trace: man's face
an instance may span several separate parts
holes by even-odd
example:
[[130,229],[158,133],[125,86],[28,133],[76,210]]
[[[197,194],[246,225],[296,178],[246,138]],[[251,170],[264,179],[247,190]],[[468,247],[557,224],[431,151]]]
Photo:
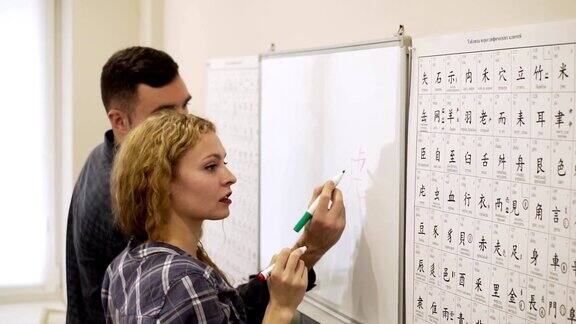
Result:
[[134,128],[148,117],[157,112],[165,109],[174,110],[183,113],[187,113],[187,106],[191,98],[185,84],[178,74],[175,79],[170,83],[162,87],[156,88],[141,83],[137,87],[136,99],[130,115],[130,128]]
[[130,130],[138,125],[151,115],[162,110],[168,109],[183,113],[188,113],[187,107],[188,102],[192,99],[181,77],[177,75],[175,79],[167,85],[157,88],[152,87],[144,84],[138,84],[136,91],[136,97],[134,100],[132,108],[129,115],[120,109],[113,108],[109,110],[108,117],[112,126],[116,143],[120,144]]

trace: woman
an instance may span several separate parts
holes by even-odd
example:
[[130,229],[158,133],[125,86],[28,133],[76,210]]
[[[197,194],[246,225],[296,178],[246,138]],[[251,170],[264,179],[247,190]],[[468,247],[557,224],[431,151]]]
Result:
[[103,281],[102,302],[108,323],[239,323],[258,321],[263,317],[263,323],[289,323],[306,290],[308,279],[308,272],[302,260],[300,250],[283,249],[275,259],[275,267],[268,281],[268,288],[253,280],[237,289],[231,287],[222,271],[211,261],[200,243],[203,220],[224,220],[229,214],[231,187],[237,180],[226,166],[224,149],[211,122],[197,116],[166,112],[149,118],[131,132],[121,146],[116,156],[111,178],[114,216],[121,230],[132,238],[126,249],[109,265]]

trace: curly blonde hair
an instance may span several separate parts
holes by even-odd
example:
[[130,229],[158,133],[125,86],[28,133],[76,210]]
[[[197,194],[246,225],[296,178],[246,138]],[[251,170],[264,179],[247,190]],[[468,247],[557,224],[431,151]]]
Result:
[[[140,242],[149,240],[154,241],[162,241],[166,239],[163,235],[163,229],[168,220],[170,199],[169,194],[170,184],[176,172],[175,168],[184,155],[198,143],[202,135],[215,132],[215,125],[208,120],[194,115],[165,111],[152,116],[148,118],[128,134],[117,152],[111,174],[111,186],[112,208],[116,223],[125,234]],[[211,260],[199,242],[197,258],[215,268],[227,281],[225,276]]]

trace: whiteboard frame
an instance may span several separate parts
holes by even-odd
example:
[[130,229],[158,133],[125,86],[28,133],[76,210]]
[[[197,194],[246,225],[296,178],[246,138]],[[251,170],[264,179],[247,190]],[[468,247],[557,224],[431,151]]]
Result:
[[[412,61],[411,49],[412,39],[408,36],[399,35],[392,37],[373,41],[344,44],[322,47],[273,52],[260,55],[260,64],[265,60],[278,58],[317,55],[377,48],[392,47],[396,46],[404,50],[405,57],[402,61],[404,72],[401,76],[401,85],[400,90],[403,109],[399,113],[404,122],[403,129],[404,136],[399,139],[404,152],[400,171],[403,176],[399,188],[400,195],[399,218],[399,233],[398,288],[398,307],[397,312],[398,323],[405,323],[405,250],[406,196],[406,176],[407,148],[410,95],[410,77]],[[346,315],[331,309],[318,300],[306,295],[298,308],[300,312],[321,323],[333,323],[337,321],[341,323],[360,323]],[[259,177],[260,181],[259,190],[259,197],[261,197],[261,190],[262,172],[261,168],[262,160],[262,128],[259,126]],[[260,68],[259,84],[260,88],[259,100],[260,104],[260,120],[258,124],[262,125],[262,68]],[[262,229],[261,203],[258,204],[259,228]],[[258,245],[262,246],[261,240]],[[260,230],[258,234],[260,240]]]
[[271,59],[281,57],[302,56],[324,54],[341,52],[346,51],[367,49],[374,48],[391,47],[396,46],[409,48],[412,42],[410,36],[397,36],[373,41],[353,43],[343,44],[331,46],[310,48],[308,49],[301,49],[273,52],[260,55],[260,61],[267,59]]

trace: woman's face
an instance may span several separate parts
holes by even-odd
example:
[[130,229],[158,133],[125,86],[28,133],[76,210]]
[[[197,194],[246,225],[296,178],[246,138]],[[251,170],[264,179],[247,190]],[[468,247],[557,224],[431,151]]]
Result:
[[226,218],[229,214],[231,187],[237,180],[226,166],[224,161],[226,153],[218,137],[215,133],[210,132],[201,136],[197,145],[186,153],[177,166],[174,178],[171,184],[171,196],[172,208],[177,215],[186,218],[205,219],[216,220]]

